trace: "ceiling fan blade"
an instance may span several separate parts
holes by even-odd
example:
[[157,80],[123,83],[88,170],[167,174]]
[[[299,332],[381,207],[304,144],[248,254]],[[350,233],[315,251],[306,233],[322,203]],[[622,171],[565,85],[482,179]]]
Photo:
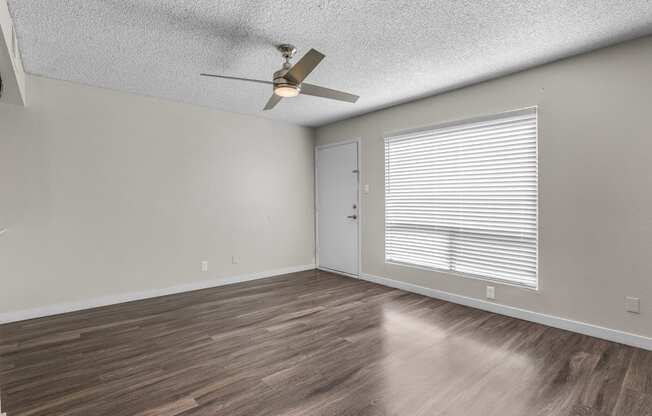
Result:
[[321,61],[324,57],[326,56],[319,52],[314,49],[310,49],[286,74],[285,77],[288,77],[300,84],[315,68]]
[[359,96],[352,94],[307,83],[301,83],[301,94],[314,96],[348,102],[355,103],[359,98]]
[[282,97],[279,96],[273,93],[271,97],[269,99],[264,108],[264,110],[269,110],[273,108],[281,101]]
[[202,76],[220,78],[233,80],[246,81],[265,84],[269,85],[274,83],[270,81],[268,81],[252,79],[237,77],[218,75],[203,73],[199,74]]

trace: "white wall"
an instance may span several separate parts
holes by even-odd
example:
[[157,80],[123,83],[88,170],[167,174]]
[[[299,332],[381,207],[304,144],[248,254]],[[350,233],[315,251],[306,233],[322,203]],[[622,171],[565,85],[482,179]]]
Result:
[[[444,274],[384,264],[384,133],[538,105],[540,132],[540,288],[538,292],[511,286],[497,285],[497,303],[642,335],[652,336],[652,38],[645,38],[438,96],[402,105],[318,128],[316,145],[362,137],[362,161],[361,182],[370,185],[370,193],[362,198],[362,272],[483,300],[486,282]],[[624,312],[624,298],[627,294],[641,298],[642,314],[636,315]]]
[[[0,104],[0,229],[7,226],[7,232],[0,236],[0,313],[91,299],[114,294],[162,288],[222,277],[312,264],[314,255],[313,214],[313,132],[309,129],[249,116],[233,114],[37,77],[28,77],[28,108]],[[209,273],[200,273],[200,260],[209,260]],[[232,264],[232,254],[238,258],[238,264]]]

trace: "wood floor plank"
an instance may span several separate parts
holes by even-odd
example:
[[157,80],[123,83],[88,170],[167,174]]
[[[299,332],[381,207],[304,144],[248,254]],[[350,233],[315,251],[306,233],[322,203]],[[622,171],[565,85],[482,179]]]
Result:
[[267,279],[122,304],[0,326],[0,386],[3,408],[11,416],[218,416],[331,415],[488,416],[652,416],[652,352],[642,350],[324,272],[306,271]]
[[645,351],[640,350],[636,350],[633,355],[631,364],[626,375],[624,383],[624,387],[644,394],[652,395],[652,355]]

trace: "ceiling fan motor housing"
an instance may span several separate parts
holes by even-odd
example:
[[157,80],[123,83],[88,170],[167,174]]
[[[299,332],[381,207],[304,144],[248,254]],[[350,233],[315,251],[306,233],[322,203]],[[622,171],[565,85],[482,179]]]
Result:
[[285,87],[294,88],[300,91],[300,84],[297,83],[290,79],[285,77],[289,69],[285,67],[279,70],[274,73],[273,81],[275,89],[279,87]]
[[289,44],[283,44],[276,47],[281,53],[285,61],[282,68],[274,73],[273,80],[275,90],[278,88],[287,88],[296,89],[297,93],[300,92],[300,83],[298,83],[286,76],[287,73],[292,66],[290,61],[296,52],[296,46]]

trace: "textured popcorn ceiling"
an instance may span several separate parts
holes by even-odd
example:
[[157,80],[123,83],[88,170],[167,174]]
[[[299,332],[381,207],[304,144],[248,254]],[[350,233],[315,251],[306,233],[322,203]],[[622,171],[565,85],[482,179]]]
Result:
[[[222,110],[252,114],[304,125],[318,125],[497,76],[617,42],[652,33],[652,2],[648,0],[393,0],[277,0],[9,0],[25,67],[28,73],[207,106]],[[273,45],[284,42],[296,44],[299,56],[312,47],[324,53],[327,59],[309,76],[309,82],[358,94],[362,97],[355,105],[306,96],[285,100],[272,111],[261,111],[271,92],[269,86],[199,77],[200,71],[270,80],[282,62]]]

